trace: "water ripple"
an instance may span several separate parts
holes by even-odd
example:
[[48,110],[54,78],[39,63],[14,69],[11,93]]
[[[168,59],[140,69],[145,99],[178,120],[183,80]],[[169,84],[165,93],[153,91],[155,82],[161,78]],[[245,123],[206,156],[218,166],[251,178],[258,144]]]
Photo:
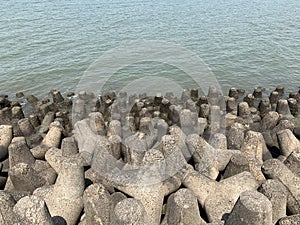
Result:
[[[300,0],[288,0],[276,1],[270,0],[260,1],[226,0],[214,1],[147,0],[111,0],[85,1],[79,0],[69,1],[65,0],[39,1],[28,0],[24,1],[3,1],[0,14],[0,91],[12,95],[18,91],[23,91],[41,96],[50,90],[56,88],[65,91],[74,89],[84,71],[89,65],[106,51],[128,41],[140,39],[161,40],[173,42],[184,46],[198,54],[209,66],[215,74],[224,89],[234,86],[242,87],[251,89],[255,86],[263,86],[273,89],[276,85],[283,84],[293,89],[300,85]],[[180,85],[187,85],[183,74],[179,71],[162,65],[153,67],[150,65],[141,64],[120,71],[114,76],[117,82],[111,82],[120,87],[138,74],[162,76],[169,74],[177,75]]]

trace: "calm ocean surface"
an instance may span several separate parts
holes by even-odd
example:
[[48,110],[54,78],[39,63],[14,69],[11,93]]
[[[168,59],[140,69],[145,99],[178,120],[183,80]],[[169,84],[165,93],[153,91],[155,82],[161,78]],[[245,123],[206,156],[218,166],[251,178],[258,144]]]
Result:
[[[67,0],[43,0],[39,1],[13,0],[0,0],[0,93],[5,93],[13,96],[15,92],[22,91],[42,97],[51,89],[58,89],[64,92],[75,90],[85,71],[93,62],[107,51],[133,40],[156,40],[174,43],[194,52],[204,61],[211,70],[224,90],[232,86],[245,88],[248,92],[258,86],[263,86],[270,90],[281,84],[285,85],[289,90],[296,90],[300,84],[300,0],[294,0],[177,0]],[[160,63],[145,62],[131,65],[118,71],[113,77],[111,89],[117,89],[140,77],[147,76],[167,77],[172,76],[177,77],[177,85],[186,88],[193,87],[193,83],[187,81],[186,75],[180,70],[174,67]],[[85,89],[90,89],[88,83]]]

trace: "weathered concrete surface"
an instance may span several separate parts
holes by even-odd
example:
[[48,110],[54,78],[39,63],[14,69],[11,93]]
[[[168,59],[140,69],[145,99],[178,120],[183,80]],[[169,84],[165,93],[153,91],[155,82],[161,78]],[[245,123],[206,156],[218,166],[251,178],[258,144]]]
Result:
[[256,191],[249,191],[241,193],[241,194],[233,209],[225,223],[225,225],[252,225],[256,224],[265,225],[273,225],[272,218],[272,205],[268,198],[262,194]]
[[296,214],[296,215],[289,216],[281,218],[279,221],[278,225],[296,225],[300,224],[300,214]]
[[13,133],[12,126],[8,125],[0,125],[0,160],[3,160],[7,155],[8,151],[8,147],[11,142],[13,137]]
[[265,195],[270,201],[272,204],[272,220],[274,224],[281,218],[286,216],[287,197],[288,193],[287,189],[286,188],[282,183],[277,180],[271,179],[269,179],[261,185],[258,191]]
[[288,195],[287,208],[290,213],[295,214],[299,214],[300,212],[300,191],[299,186],[300,182],[300,178],[287,168],[282,162],[277,159],[271,159],[266,161],[265,161],[262,167],[262,170],[265,175],[269,178],[276,179],[282,183],[287,189],[289,194]]
[[107,190],[106,191],[104,186],[98,183],[99,184],[93,184],[87,188],[84,192],[83,199],[85,214],[86,215],[85,219],[87,224],[102,225],[110,225],[111,223],[111,204],[112,204],[110,195],[108,191]]
[[256,190],[259,186],[257,182],[252,175],[248,172],[243,172],[234,176],[230,177],[219,182],[217,182],[208,178],[196,171],[192,170],[188,170],[186,175],[183,181],[183,184],[194,192],[199,202],[205,210],[209,221],[212,222],[221,220],[225,213],[229,213],[232,209],[240,194],[245,191]]
[[140,201],[133,198],[129,199],[125,199],[118,203],[117,204],[115,208],[114,215],[114,220],[112,224],[115,225],[151,225],[148,220],[146,211],[145,210],[141,201]]
[[47,207],[44,201],[40,198],[36,196],[28,196],[19,200],[16,204],[13,210],[19,220],[24,225],[54,225],[53,220],[52,222],[51,216]]
[[17,224],[18,222],[18,221],[13,211],[13,208],[16,203],[16,202],[12,196],[8,193],[4,191],[0,191],[0,206],[1,204],[0,211],[0,224],[6,225]]
[[82,198],[84,190],[84,171],[82,162],[78,159],[74,159],[70,158],[63,161],[61,168],[54,186],[53,193],[45,199],[52,217],[57,216],[61,217],[70,225],[75,225],[78,219],[83,208],[83,200]]
[[206,222],[201,218],[199,209],[197,199],[193,192],[191,190],[187,189],[179,189],[179,190],[168,197],[167,210],[164,220],[163,224],[168,225],[176,224],[189,225],[195,225],[206,224]]

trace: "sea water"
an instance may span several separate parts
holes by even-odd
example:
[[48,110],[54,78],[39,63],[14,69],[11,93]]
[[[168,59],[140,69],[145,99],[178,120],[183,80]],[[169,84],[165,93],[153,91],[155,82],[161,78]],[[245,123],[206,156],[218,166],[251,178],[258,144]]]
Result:
[[[300,84],[300,0],[294,0],[134,0],[35,0],[11,0],[7,1],[1,0],[0,13],[0,93],[12,95],[19,91],[43,97],[52,89],[58,89],[64,93],[75,90],[80,82],[88,91],[90,84],[84,82],[84,74],[95,61],[105,54],[121,45],[125,46],[132,41],[155,41],[175,44],[192,52],[199,57],[215,78],[224,92],[231,87],[239,87],[251,91],[256,87],[261,86],[271,91],[278,85],[284,85],[289,90],[296,90]],[[168,81],[171,77],[176,78],[176,85],[185,88],[192,88],[196,85],[186,72],[174,65],[170,65],[160,61],[137,61],[118,69],[109,79],[111,89],[116,91],[142,77],[164,77],[167,82],[157,82],[158,89],[170,85]],[[144,84],[140,83],[132,88],[138,89]],[[118,57],[113,60],[118,62]],[[99,78],[98,82],[104,82]],[[135,48],[129,50],[134,52]]]

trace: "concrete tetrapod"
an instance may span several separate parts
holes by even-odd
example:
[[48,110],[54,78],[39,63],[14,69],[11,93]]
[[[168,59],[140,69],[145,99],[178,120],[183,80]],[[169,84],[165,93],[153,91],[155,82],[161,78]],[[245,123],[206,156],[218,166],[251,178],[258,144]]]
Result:
[[192,190],[195,194],[199,202],[205,210],[208,218],[209,222],[220,221],[225,214],[231,211],[240,194],[245,191],[256,190],[259,186],[257,182],[251,173],[247,172],[243,172],[234,176],[230,177],[219,182],[210,179],[196,171],[192,169],[190,169],[185,173],[185,177],[182,184]]
[[240,153],[236,153],[234,154],[233,154],[228,164],[227,165],[223,175],[223,179],[225,179],[232,176],[240,173],[246,171],[250,172],[250,168],[249,161],[247,157]]
[[27,196],[19,200],[14,207],[13,211],[17,216],[20,221],[22,221],[21,225],[54,225],[47,207],[44,201],[40,198],[36,196],[32,195],[33,196]]
[[111,120],[107,129],[107,136],[117,135],[121,137],[122,135],[122,131],[121,122],[117,120],[112,120],[112,122]]
[[271,111],[265,115],[261,121],[261,127],[263,131],[267,130],[271,130],[275,128],[278,122],[280,117],[278,113],[274,111]]
[[96,135],[91,129],[89,125],[89,119],[85,119],[77,122],[74,126],[74,136],[76,141],[77,141],[79,152],[84,154],[88,164],[90,165],[91,161],[87,160],[92,158],[90,157],[94,154],[94,150],[96,149],[96,144],[97,144],[100,137],[102,137],[103,136]]
[[288,192],[283,184],[277,180],[272,179],[268,179],[267,181],[262,184],[258,190],[260,192],[266,196],[270,201],[272,204],[272,220],[274,224],[281,218],[286,216],[286,212],[287,198]]
[[0,125],[0,160],[4,159],[7,155],[8,151],[8,147],[11,142],[13,137],[13,133],[12,126],[10,125]]
[[11,168],[18,164],[19,163],[25,163],[29,165],[33,165],[35,163],[35,159],[27,145],[24,137],[17,137],[13,138],[11,143],[8,148],[9,150],[9,167]]
[[114,213],[116,205],[120,202],[125,199],[127,199],[127,197],[121,192],[114,192],[113,195],[112,193],[110,197],[111,203],[110,218],[111,224],[114,219]]
[[214,134],[213,134],[209,141],[209,142],[212,146],[213,147],[216,149],[225,150],[227,150],[227,139],[225,135],[225,134],[220,133],[216,133]]
[[277,134],[279,132],[286,129],[293,130],[294,130],[295,125],[290,121],[285,119],[281,119],[276,126],[271,130],[267,130],[262,133],[264,137],[266,143],[268,147],[275,147],[279,149],[280,149],[279,143],[278,142],[279,140]]
[[67,137],[62,140],[61,148],[62,152],[62,155],[66,157],[71,157],[69,156],[76,155],[78,152],[78,150],[76,142],[74,136],[70,136],[72,137]]
[[299,177],[300,175],[300,151],[293,151],[286,159],[284,162],[284,163],[290,170],[296,174],[298,174]]
[[62,134],[63,128],[59,122],[57,121],[50,123],[50,128],[43,141],[42,142],[42,143],[50,148],[52,147],[56,147],[56,148],[60,146]]
[[117,204],[115,208],[114,215],[114,220],[111,225],[152,225],[147,217],[147,214],[145,210],[141,201],[133,198],[128,198],[130,199],[125,199],[118,203]]
[[95,134],[104,135],[106,134],[106,129],[105,122],[103,116],[100,112],[93,112],[89,114],[89,124],[91,129]]
[[43,134],[48,132],[50,124],[54,121],[54,112],[48,112],[44,117],[42,121],[41,125],[39,129],[39,133]]
[[33,126],[28,118],[25,118],[18,121],[18,126],[21,132],[25,138],[27,143],[30,148],[36,147],[42,140],[43,139],[41,135],[35,132],[35,130]]
[[262,167],[262,170],[265,175],[269,178],[276,179],[282,183],[287,189],[288,191],[288,195],[287,208],[289,213],[294,214],[300,214],[300,191],[299,187],[300,181],[300,177],[299,177],[286,167],[282,162],[277,159],[270,159],[266,161],[265,161]]
[[18,163],[18,164],[11,168],[10,167],[9,176],[13,184],[15,190],[22,191],[27,191],[31,193],[37,188],[42,186],[46,184],[46,180],[35,171],[32,165],[30,165],[23,163]]
[[57,173],[59,173],[61,168],[62,162],[63,164],[64,159],[66,159],[67,158],[62,155],[62,150],[57,148],[51,148],[46,152],[45,157],[46,160],[50,165],[56,172]]
[[49,185],[54,184],[57,177],[57,175],[56,171],[52,168],[48,162],[41,160],[36,160],[34,165],[33,168],[39,175],[40,176],[45,179],[46,183],[46,185]]
[[5,191],[0,191],[0,224],[2,225],[6,225],[17,224],[18,221],[13,211],[13,208],[16,203],[16,202],[12,196],[8,193]]
[[300,141],[296,138],[291,130],[287,129],[277,132],[277,134],[278,141],[281,155],[288,156],[294,151],[296,151],[300,152]]
[[262,194],[254,190],[255,191],[248,191],[241,193],[241,194],[233,209],[225,223],[225,225],[252,225],[256,224],[263,225],[273,225],[272,218],[272,205],[268,198]]
[[300,214],[296,214],[296,215],[289,216],[281,218],[278,223],[278,225],[296,225],[300,224]]
[[244,142],[241,147],[241,153],[248,159],[249,163],[249,167],[250,171],[258,182],[261,184],[265,179],[261,171],[261,167],[263,162],[263,154],[264,154],[266,158],[272,158],[269,154],[268,150],[264,141],[264,139],[261,133],[252,131],[248,131],[245,136]]
[[233,124],[228,131],[226,137],[227,135],[227,148],[230,149],[240,149],[243,143],[244,139],[244,133],[246,129],[244,125],[241,124],[236,122],[236,123]]
[[110,225],[111,223],[111,199],[109,192],[106,190],[104,186],[98,183],[94,184],[93,184],[87,188],[84,192],[83,199],[85,215],[86,215],[85,219],[87,224],[100,225]]
[[206,224],[206,223],[200,216],[200,211],[198,205],[197,199],[195,195],[191,190],[187,189],[179,189],[178,191],[170,195],[168,199],[167,207],[167,211],[163,223],[162,221],[162,225],[171,225],[175,224],[186,225],[195,225]]
[[288,101],[284,99],[279,99],[277,103],[276,111],[280,114],[281,114],[285,117],[292,117],[289,106]]
[[[166,168],[166,173],[164,169],[168,162],[164,162],[170,160],[169,165],[171,161],[178,160],[178,153],[174,154],[177,150],[172,147],[174,156],[168,159],[164,159],[164,157],[160,151],[155,149],[151,149],[145,155],[141,166],[137,167],[133,166],[130,171],[130,167],[126,164],[126,175],[124,174],[120,176],[122,172],[116,173],[119,174],[119,181],[113,181],[113,184],[116,188],[133,197],[136,199],[140,200],[146,212],[149,219],[149,224],[154,225],[159,225],[160,223],[161,213],[163,202],[164,197],[175,190],[178,189],[181,184],[182,176],[178,169],[176,174],[173,167]],[[116,176],[113,173],[117,171],[117,168],[112,171],[112,176]],[[185,161],[182,155],[181,155],[180,159]],[[135,173],[135,169],[139,169],[137,173]],[[173,172],[172,176],[170,175],[171,171]]]
[[[180,185],[179,180],[178,182],[174,177],[173,180],[162,183],[161,184],[141,187],[135,186],[137,187],[120,187],[119,185],[119,189],[128,194],[140,200],[145,208],[146,211],[149,218],[150,223],[148,223],[152,225],[160,224],[161,213],[163,202],[164,197],[179,187]],[[175,181],[174,180],[177,182],[173,183],[171,183]]]
[[226,166],[229,162],[233,154],[240,153],[240,151],[234,150],[215,149],[208,143],[207,143],[205,139],[196,134],[191,134],[186,138],[186,142],[191,155],[192,155],[195,163],[195,167],[197,171],[206,176],[214,180],[218,177],[220,171],[224,170]]
[[232,97],[229,97],[226,102],[226,110],[228,113],[231,112],[236,114],[237,112],[237,103],[236,98]]
[[48,196],[45,199],[52,217],[57,216],[62,217],[66,221],[68,225],[75,225],[78,219],[83,208],[83,202],[82,198],[84,190],[84,173],[83,164],[80,159],[69,158],[64,160],[61,167],[52,193]]

